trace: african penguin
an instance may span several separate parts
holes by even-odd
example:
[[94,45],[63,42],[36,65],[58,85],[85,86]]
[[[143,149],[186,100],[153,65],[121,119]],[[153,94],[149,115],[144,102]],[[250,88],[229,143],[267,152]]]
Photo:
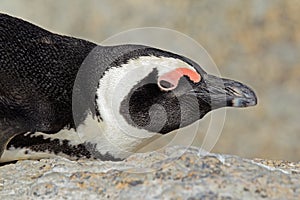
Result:
[[157,137],[185,127],[197,121],[210,111],[219,108],[228,106],[235,107],[246,107],[256,105],[257,101],[255,93],[247,86],[237,81],[221,78],[208,74],[195,62],[183,56],[151,47],[139,45],[101,46],[81,39],[55,34],[20,19],[4,14],[0,14],[0,162],[5,162],[23,159],[36,159],[57,156],[63,156],[74,159],[81,158],[98,158],[102,160],[122,160]]

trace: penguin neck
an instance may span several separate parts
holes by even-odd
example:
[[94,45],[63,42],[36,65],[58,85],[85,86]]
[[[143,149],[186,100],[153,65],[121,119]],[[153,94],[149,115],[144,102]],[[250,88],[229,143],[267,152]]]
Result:
[[132,128],[130,133],[121,128],[117,123],[112,122],[100,121],[98,120],[90,114],[89,114],[82,125],[78,126],[76,131],[82,143],[90,144],[95,145],[96,149],[96,153],[100,153],[100,155],[105,155],[109,154],[111,156],[116,159],[124,159],[136,152],[150,142],[161,136],[161,134],[156,134],[146,135],[149,137],[140,137],[136,135],[138,131],[140,134],[140,130],[133,130]]

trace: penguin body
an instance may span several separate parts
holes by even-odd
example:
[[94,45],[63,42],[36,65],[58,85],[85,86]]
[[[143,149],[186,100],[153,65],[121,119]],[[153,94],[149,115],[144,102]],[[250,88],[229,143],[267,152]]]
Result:
[[80,39],[54,34],[25,21],[0,13],[0,162],[4,162],[22,159],[37,159],[60,155],[70,158],[98,158],[102,160],[122,160],[155,138],[187,126],[200,119],[211,110],[226,106],[241,107],[254,106],[257,101],[255,94],[250,88],[239,82],[220,78],[207,74],[198,64],[183,56],[150,47],[138,45],[102,46]]

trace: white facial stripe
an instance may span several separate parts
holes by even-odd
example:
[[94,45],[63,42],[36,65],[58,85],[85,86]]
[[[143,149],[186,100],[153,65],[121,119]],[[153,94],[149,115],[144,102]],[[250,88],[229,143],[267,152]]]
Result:
[[141,67],[144,66],[145,68],[149,68],[151,69],[150,71],[155,68],[159,69],[158,70],[158,76],[160,76],[168,72],[177,68],[186,68],[196,71],[194,67],[191,66],[185,62],[179,59],[168,57],[145,56],[144,56],[138,57],[140,58],[130,60],[127,64],[121,66],[123,67],[127,67],[132,68],[134,65],[137,69],[137,67]]
[[[129,93],[133,86],[135,85],[153,71],[155,67],[158,71],[158,77],[168,72],[178,68],[187,68],[196,71],[194,68],[181,60],[173,58],[167,57],[143,56],[136,59],[129,60],[127,64],[124,64],[120,67],[111,68],[109,71],[107,71],[100,81],[100,87],[97,91],[98,98],[99,98],[97,102],[100,109],[101,116],[103,115],[101,111],[105,111],[107,107],[113,105],[111,104],[117,105],[119,110],[120,103]],[[100,105],[106,105],[104,107]],[[118,94],[118,96],[114,95]]]

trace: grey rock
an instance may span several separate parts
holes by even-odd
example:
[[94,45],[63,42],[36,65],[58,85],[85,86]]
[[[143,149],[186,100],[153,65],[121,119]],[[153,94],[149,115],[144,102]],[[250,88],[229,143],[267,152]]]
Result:
[[83,160],[73,161],[62,158],[44,159],[39,161],[29,160],[19,161],[14,164],[8,164],[0,167],[0,199],[116,199],[232,199],[297,199],[300,195],[300,162],[296,163],[280,161],[274,161],[258,159],[250,160],[231,155],[204,153],[197,148],[187,148],[178,147],[169,147],[160,152],[152,152],[136,154],[121,162],[105,162],[97,160]]

